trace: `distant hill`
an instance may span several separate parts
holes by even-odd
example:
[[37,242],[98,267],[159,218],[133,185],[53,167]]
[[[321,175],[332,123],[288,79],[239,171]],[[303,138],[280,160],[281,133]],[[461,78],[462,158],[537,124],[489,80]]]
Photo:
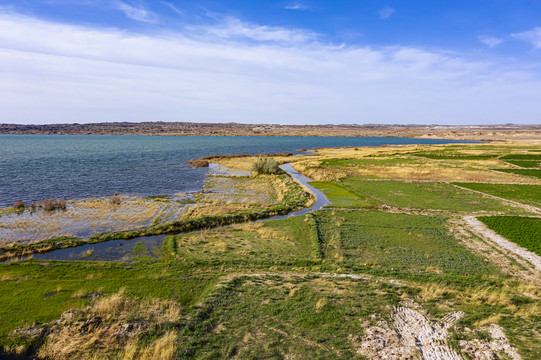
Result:
[[267,124],[213,123],[169,122],[145,122],[141,123],[120,122],[116,123],[64,124],[31,125],[0,124],[0,134],[54,134],[77,135],[165,135],[188,136],[333,136],[360,137],[379,136],[433,138],[490,140],[514,138],[528,138],[541,139],[541,125],[483,125],[461,126],[429,125],[382,125],[376,124],[354,125],[289,125]]

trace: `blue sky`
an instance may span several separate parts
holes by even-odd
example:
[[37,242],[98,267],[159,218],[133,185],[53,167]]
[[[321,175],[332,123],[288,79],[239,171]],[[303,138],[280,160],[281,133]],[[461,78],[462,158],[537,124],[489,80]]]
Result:
[[305,124],[348,123],[484,124],[497,123],[541,123],[541,1],[511,0],[458,1],[372,0],[299,1],[53,0],[0,0],[0,123],[58,123],[120,121],[184,121]]

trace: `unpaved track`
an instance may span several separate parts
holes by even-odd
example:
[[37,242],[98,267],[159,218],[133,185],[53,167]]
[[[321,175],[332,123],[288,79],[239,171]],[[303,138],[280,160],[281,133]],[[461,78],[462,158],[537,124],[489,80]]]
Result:
[[482,238],[487,239],[496,244],[500,247],[526,260],[533,265],[533,266],[537,271],[541,272],[541,257],[534,253],[514,243],[499,235],[485,226],[481,221],[472,216],[465,216],[463,219],[470,230]]

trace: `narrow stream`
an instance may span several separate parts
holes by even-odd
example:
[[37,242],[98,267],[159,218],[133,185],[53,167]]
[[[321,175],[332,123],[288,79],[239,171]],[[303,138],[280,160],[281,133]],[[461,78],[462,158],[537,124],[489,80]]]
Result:
[[[17,258],[11,258],[3,263],[26,260],[31,258],[42,260],[66,260],[70,261],[74,260],[89,261],[116,261],[125,262],[133,260],[137,257],[144,256],[157,258],[162,255],[161,248],[163,239],[171,235],[161,235],[157,236],[152,236],[135,238],[130,240],[114,240],[91,244],[70,248],[54,250],[49,252],[38,253],[28,256]],[[293,216],[303,215],[310,212],[316,211],[331,203],[323,192],[308,184],[311,180],[293,168],[291,163],[287,163],[279,167],[305,187],[316,197],[316,201],[309,207],[292,212],[286,215],[272,217],[267,219],[262,219],[257,221],[267,221],[287,218]]]

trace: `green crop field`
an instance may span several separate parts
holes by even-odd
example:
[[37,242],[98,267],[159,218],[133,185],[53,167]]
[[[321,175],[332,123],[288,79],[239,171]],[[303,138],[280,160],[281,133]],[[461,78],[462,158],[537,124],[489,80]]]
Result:
[[500,197],[532,206],[541,207],[541,185],[513,184],[497,184],[475,183],[456,183],[456,185]]
[[502,172],[510,173],[520,175],[528,176],[532,177],[541,178],[541,170],[533,169],[492,169],[494,170]]
[[[501,201],[470,192],[447,183],[425,182],[381,181],[358,180],[346,179],[337,184],[345,188],[352,194],[349,198],[345,191],[336,206],[343,204],[347,207],[348,201],[354,202],[359,197],[377,205],[382,203],[392,206],[403,208],[432,209],[454,211],[502,211],[512,213],[522,212],[504,204]],[[314,185],[332,198],[332,194],[329,190],[334,182],[319,182]]]
[[505,160],[505,162],[514,165],[519,166],[525,168],[539,168],[541,167],[541,163],[540,161],[530,160]]
[[500,159],[505,160],[534,160],[541,161],[541,154],[511,154],[500,157]]
[[541,218],[536,218],[513,216],[489,216],[477,218],[491,229],[511,241],[541,256]]

